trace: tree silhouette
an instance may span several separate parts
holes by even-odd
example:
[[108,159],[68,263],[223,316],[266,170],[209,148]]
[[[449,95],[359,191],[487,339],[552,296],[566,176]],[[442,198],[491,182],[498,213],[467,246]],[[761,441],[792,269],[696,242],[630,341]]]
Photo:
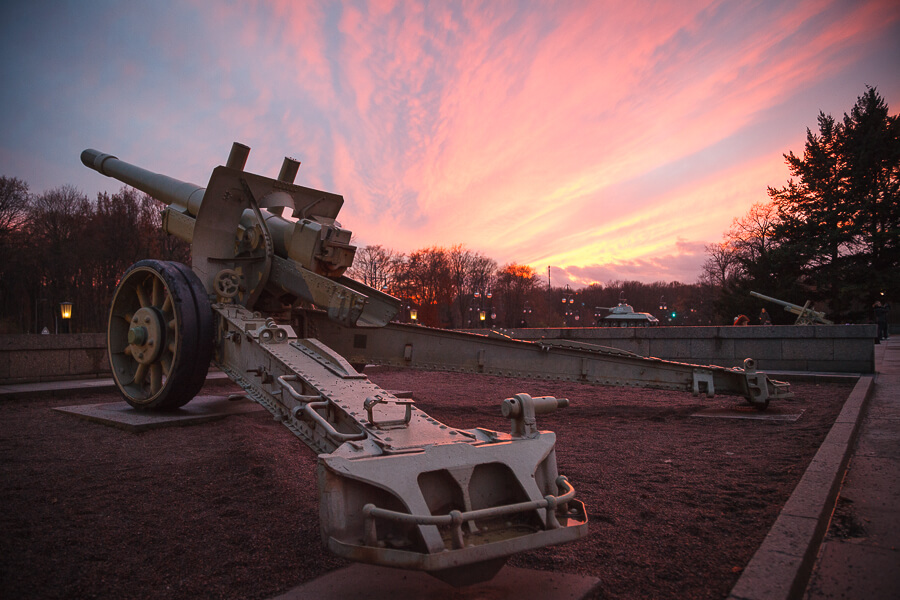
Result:
[[718,291],[716,302],[720,313],[748,312],[755,305],[746,295],[753,289],[801,305],[808,299],[821,301],[833,317],[843,321],[867,321],[873,299],[897,297],[900,289],[900,117],[889,115],[888,107],[875,88],[869,87],[842,121],[820,112],[816,133],[808,129],[803,155],[790,152],[784,155],[791,179],[782,187],[768,187],[771,204],[755,203],[746,216],[736,219],[720,244],[709,245],[701,281]]

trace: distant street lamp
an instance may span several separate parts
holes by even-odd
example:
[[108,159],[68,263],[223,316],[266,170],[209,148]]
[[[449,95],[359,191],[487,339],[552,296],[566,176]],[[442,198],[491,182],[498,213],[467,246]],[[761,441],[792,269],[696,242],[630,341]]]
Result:
[[417,309],[412,308],[414,309],[410,309],[410,317],[411,321],[415,322],[417,319]]
[[[493,295],[490,289],[488,289],[483,294],[478,291],[474,292],[473,297],[474,299],[473,304],[477,304],[478,318],[481,327],[485,327],[485,321],[488,320],[488,316],[492,320],[496,319],[496,313],[494,309],[492,299]],[[492,323],[487,324],[492,326]]]
[[70,321],[72,313],[73,302],[60,302],[60,312],[64,325],[64,333],[70,333]]
[[526,300],[522,311],[522,316],[519,322],[518,326],[526,328],[528,327],[528,321],[532,312],[532,310],[528,302]]
[[565,308],[565,326],[571,326],[571,319],[579,320],[579,316],[576,316],[576,312],[574,306],[576,293],[571,290],[567,283],[562,299],[562,303]]

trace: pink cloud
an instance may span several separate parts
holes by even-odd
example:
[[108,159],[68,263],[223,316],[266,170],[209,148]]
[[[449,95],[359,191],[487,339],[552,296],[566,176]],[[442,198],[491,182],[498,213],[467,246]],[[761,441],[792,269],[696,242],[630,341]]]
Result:
[[[300,97],[328,119],[324,127],[307,127],[288,109],[279,115],[290,138],[316,145],[317,160],[328,163],[334,190],[348,199],[344,220],[352,222],[359,237],[370,243],[388,243],[407,251],[427,245],[461,243],[483,250],[498,260],[578,266],[605,264],[650,269],[661,255],[678,260],[678,236],[695,244],[717,240],[731,220],[760,198],[773,176],[784,175],[779,146],[768,157],[752,156],[666,191],[618,199],[611,192],[711,148],[754,126],[765,112],[857,60],[861,42],[897,17],[886,1],[847,6],[812,1],[751,7],[703,1],[656,6],[651,10],[626,4],[571,3],[529,12],[514,3],[425,4],[418,2],[322,5],[281,1],[273,5],[279,49],[250,83]],[[261,93],[249,105],[229,108],[227,118],[250,136],[278,98]],[[273,34],[261,21],[247,23],[243,44],[259,44]],[[326,9],[338,14],[338,31],[327,32]],[[280,65],[285,73],[284,90],[269,81]]]

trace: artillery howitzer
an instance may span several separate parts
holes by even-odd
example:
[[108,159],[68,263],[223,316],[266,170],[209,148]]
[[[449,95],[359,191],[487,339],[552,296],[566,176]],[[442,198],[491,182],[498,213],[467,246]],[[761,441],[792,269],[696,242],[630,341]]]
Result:
[[802,306],[783,301],[751,291],[750,295],[779,305],[783,307],[785,311],[797,315],[795,325],[808,325],[817,323],[821,324],[830,325],[834,323],[825,318],[825,312],[816,311],[810,308],[811,302],[808,301]]
[[[82,163],[165,202],[163,228],[191,244],[192,265],[144,259],[125,272],[112,299],[108,328],[108,350],[115,383],[127,402],[136,409],[172,409],[184,405],[202,388],[211,361],[318,454],[321,534],[329,550],[352,560],[425,571],[459,586],[491,578],[512,553],[577,539],[587,533],[587,516],[570,483],[556,471],[555,434],[538,430],[534,416],[566,406],[568,400],[519,394],[502,402],[501,413],[513,422],[510,435],[482,429],[460,430],[442,424],[404,400],[376,386],[321,340],[297,334],[292,326],[275,320],[300,299],[325,309],[315,314],[330,323],[358,332],[387,324],[400,307],[396,299],[341,276],[355,255],[349,233],[335,220],[344,200],[341,196],[292,184],[299,164],[287,157],[277,180],[243,171],[250,148],[235,143],[226,165],[215,168],[206,189],[142,169],[91,149],[81,154]],[[296,221],[281,217],[287,207]]]
[[[173,409],[184,405],[201,389],[211,361],[318,454],[321,535],[329,550],[352,560],[425,571],[457,585],[490,579],[513,553],[577,539],[587,533],[587,516],[570,483],[557,472],[554,433],[538,430],[534,417],[568,405],[568,400],[519,394],[502,402],[501,412],[513,422],[510,435],[483,429],[461,430],[443,425],[406,401],[374,385],[353,366],[371,363],[414,368],[549,379],[739,395],[761,410],[774,398],[790,398],[789,385],[770,380],[747,358],[743,369],[688,364],[643,357],[625,351],[569,341],[526,342],[495,333],[487,336],[390,323],[400,307],[395,299],[341,275],[355,256],[349,233],[336,220],[343,197],[293,184],[299,162],[286,158],[277,180],[244,172],[248,147],[235,143],[226,165],[215,168],[206,189],[147,171],[91,149],[82,153],[83,164],[165,202],[163,228],[191,244],[192,267],[167,261],[139,261],[124,274],[112,300],[108,329],[108,350],[115,383],[128,403],[138,409]],[[283,318],[300,301],[319,308],[301,310],[300,336]],[[287,208],[296,221],[281,216]]]

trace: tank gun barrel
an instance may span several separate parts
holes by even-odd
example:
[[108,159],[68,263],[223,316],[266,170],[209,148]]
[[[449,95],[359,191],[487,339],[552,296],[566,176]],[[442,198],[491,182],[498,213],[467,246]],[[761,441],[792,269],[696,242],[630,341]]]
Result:
[[153,172],[120,160],[116,156],[103,153],[94,149],[86,149],[81,154],[81,160],[84,165],[104,175],[115,179],[146,193],[167,205],[172,205],[196,218],[205,193],[205,188],[164,175]]

